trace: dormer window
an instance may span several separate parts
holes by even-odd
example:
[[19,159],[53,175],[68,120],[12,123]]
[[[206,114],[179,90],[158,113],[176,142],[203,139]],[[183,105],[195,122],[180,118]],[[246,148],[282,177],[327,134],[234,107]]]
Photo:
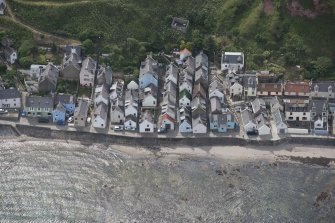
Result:
[[250,77],[249,76],[248,83],[250,85],[254,84],[253,83],[253,79]]
[[317,85],[314,86],[314,91],[317,92],[319,91],[319,86]]
[[328,92],[331,93],[332,93],[332,89],[333,91],[331,84],[328,88]]

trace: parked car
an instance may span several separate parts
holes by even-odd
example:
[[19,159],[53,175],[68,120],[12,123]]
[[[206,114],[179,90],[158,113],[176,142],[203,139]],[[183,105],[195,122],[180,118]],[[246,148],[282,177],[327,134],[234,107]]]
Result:
[[161,128],[156,131],[161,134],[166,133],[168,132],[166,128]]
[[259,135],[258,130],[250,130],[252,131],[247,131],[247,135],[258,135],[258,133]]
[[113,130],[116,131],[123,131],[123,126],[114,126]]
[[7,114],[8,112],[8,111],[4,109],[0,109],[0,114]]
[[74,120],[73,116],[72,116],[70,117],[69,117],[67,121],[68,123],[72,123]]

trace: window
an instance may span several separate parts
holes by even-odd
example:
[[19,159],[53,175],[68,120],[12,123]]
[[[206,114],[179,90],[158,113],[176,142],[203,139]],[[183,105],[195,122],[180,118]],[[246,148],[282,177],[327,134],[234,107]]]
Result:
[[302,117],[302,120],[307,120],[307,117]]
[[306,115],[305,111],[304,113],[303,111],[303,115]]
[[289,120],[293,120],[293,117],[289,117]]
[[150,132],[150,128],[145,128],[145,132]]
[[149,127],[149,125],[146,126]]
[[101,124],[101,128],[102,127],[105,125]]
[[291,113],[290,111],[290,115],[293,115],[292,111]]
[[16,101],[16,99],[13,99],[13,101]]
[[83,121],[83,118],[80,119]]
[[326,116],[326,113],[324,112],[321,114],[324,116]]

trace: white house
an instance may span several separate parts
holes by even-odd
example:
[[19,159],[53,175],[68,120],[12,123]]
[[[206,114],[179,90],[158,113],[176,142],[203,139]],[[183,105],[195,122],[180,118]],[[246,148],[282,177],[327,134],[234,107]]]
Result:
[[153,114],[148,110],[147,110],[143,112],[140,118],[139,125],[139,132],[142,133],[153,133],[154,131],[155,125],[153,119]]
[[95,108],[93,116],[93,120],[92,124],[94,128],[106,128],[107,123],[107,119],[108,107],[106,104],[102,103],[101,103]]
[[132,115],[129,115],[125,117],[124,125],[124,129],[130,131],[135,131],[137,127],[137,119],[136,117]]
[[221,69],[222,71],[227,70],[242,71],[244,68],[244,53],[240,52],[224,52],[222,53],[221,64]]
[[236,96],[242,95],[243,91],[243,87],[240,83],[236,82],[232,84],[229,88],[229,93],[231,97]]
[[99,103],[103,103],[107,105],[108,107],[109,101],[109,95],[108,90],[109,90],[107,86],[107,85],[104,84],[104,85],[97,86],[95,89],[94,95],[95,97],[94,101],[95,105],[98,105]]
[[309,102],[304,100],[294,99],[296,100],[291,99],[293,100],[287,101],[285,103],[285,116],[287,121],[300,121],[309,122],[311,119],[311,115],[309,106]]
[[256,124],[253,118],[252,112],[247,108],[245,109],[241,112],[241,118],[244,129],[246,133],[252,131],[256,130],[257,128]]
[[282,96],[283,92],[283,87],[282,83],[258,83],[257,88],[257,96]]
[[207,126],[206,115],[196,115],[192,117],[192,129],[194,134],[203,134],[207,133]]
[[272,115],[273,119],[276,125],[277,133],[279,134],[283,134],[288,132],[288,127],[286,123],[284,114],[278,109],[274,111],[273,110]]
[[271,134],[271,130],[270,125],[262,113],[257,116],[256,116],[254,120],[255,120],[259,136],[260,135],[267,135]]
[[246,74],[242,76],[243,87],[244,91],[244,95],[248,97],[256,97],[257,93],[257,79],[256,75],[248,74]]
[[165,82],[171,81],[172,82],[175,84],[177,84],[178,76],[178,69],[175,65],[171,63],[171,64],[167,66],[166,71],[165,78]]
[[0,90],[0,108],[3,109],[20,109],[21,107],[21,92],[16,89],[3,89],[5,90]]
[[179,111],[179,132],[182,133],[188,133],[193,132],[192,128],[191,115],[190,110],[184,107],[181,107]]
[[118,98],[114,100],[111,100],[110,120],[110,122],[113,124],[123,124],[124,122],[124,104],[122,100],[123,99]]
[[125,105],[124,103],[125,109],[125,117],[131,115],[135,117],[139,116],[138,115],[138,90],[130,89],[131,90],[127,89],[125,93]]
[[223,103],[224,103],[224,93],[221,91],[217,89],[213,90],[215,91],[210,91],[209,95],[209,99],[210,98],[216,97],[219,98],[220,102]]
[[157,107],[157,89],[154,85],[150,85],[144,89],[142,103],[142,107]]
[[179,107],[189,107],[191,106],[191,102],[192,96],[187,90],[188,89],[185,89],[179,93]]
[[6,5],[6,4],[5,0],[0,0],[0,17],[2,14],[3,16],[5,11]]

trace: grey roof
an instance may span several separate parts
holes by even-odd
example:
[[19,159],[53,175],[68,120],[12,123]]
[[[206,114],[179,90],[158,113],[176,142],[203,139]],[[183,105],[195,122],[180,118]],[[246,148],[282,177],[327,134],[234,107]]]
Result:
[[222,63],[231,63],[235,64],[239,63],[243,63],[244,58],[244,54],[243,53],[239,53],[239,56],[237,53],[231,54],[229,53],[231,52],[225,52],[222,56]]
[[153,74],[153,75],[157,80],[157,73],[156,75],[157,65],[157,61],[156,61],[149,55],[148,55],[145,61],[141,62],[140,71],[140,75],[139,75],[140,77],[147,73],[149,73]]
[[43,108],[48,108],[52,109],[54,104],[53,103],[53,98],[49,97],[33,96],[29,96],[27,97],[26,98],[26,107]]
[[192,96],[193,98],[197,96],[201,96],[204,100],[206,97],[206,93],[201,83],[200,82],[196,84],[193,87],[193,94]]
[[177,81],[178,77],[178,69],[175,65],[171,63],[171,64],[168,65],[166,69],[165,77],[168,78],[166,77],[173,76]]
[[95,89],[95,99],[100,96],[104,97],[103,98],[108,100],[109,96],[109,86],[108,88],[107,84],[102,84],[104,85],[97,86]]
[[153,115],[151,111],[150,110],[146,110],[141,114],[140,123],[141,123],[146,120],[153,124],[154,123],[153,120]]
[[79,45],[74,45],[76,46],[71,45],[67,45],[64,47],[64,51],[66,55],[68,55],[72,53],[73,52],[77,53],[80,57],[81,53],[81,46]]
[[205,53],[204,54],[202,50],[196,57],[195,60],[195,66],[197,71],[200,67],[204,67],[203,66],[208,68],[209,64],[208,63],[208,57]]
[[242,76],[242,82],[244,87],[256,88],[257,86],[257,79],[256,75],[250,74],[246,74]]
[[177,91],[177,85],[171,81],[169,81],[165,83],[164,88],[164,92],[162,93],[167,94],[169,94],[173,96],[174,97],[176,97]]
[[255,117],[255,120],[254,118],[257,128],[263,127],[261,126],[265,125],[269,126],[269,124],[268,120],[266,120],[266,119],[262,113],[260,114],[259,115]]
[[39,83],[46,81],[48,81],[55,87],[56,87],[59,74],[59,71],[56,66],[52,65],[53,64],[48,64],[45,69],[42,73],[39,78]]
[[60,111],[64,113],[66,112],[66,109],[62,103],[58,103],[55,109],[56,110]]
[[242,124],[243,123],[245,125],[250,122],[254,122],[253,116],[251,111],[248,109],[244,109],[241,113]]
[[257,98],[251,102],[252,110],[253,108],[253,113],[257,114],[258,113],[267,111],[266,110],[266,105],[264,100],[259,98]]
[[79,71],[81,67],[80,65],[81,61],[81,57],[77,54],[76,53],[72,53],[68,55],[65,55],[63,61],[63,66],[64,68],[70,65],[72,65],[78,69]]
[[137,118],[133,115],[131,114],[125,117],[125,122],[129,121],[130,120],[136,123],[137,122]]
[[316,112],[316,115],[320,115],[322,112],[325,107],[326,111],[328,111],[328,100],[326,99],[314,99],[310,101],[310,107],[313,112]]
[[73,95],[65,94],[58,94],[55,96],[54,103],[56,106],[59,102],[63,104],[74,103],[75,99],[74,101],[74,97]]
[[204,69],[205,68],[202,68],[198,69],[195,73],[195,82],[199,81],[200,78],[201,80],[201,76],[204,80],[204,81],[208,82],[208,70]]
[[335,82],[312,82],[311,87],[311,91],[326,92],[326,93],[329,92],[335,92]]
[[140,97],[142,101],[145,97],[146,97],[150,95],[151,95],[155,98],[157,98],[157,94],[158,90],[156,86],[151,83],[140,92]]
[[78,99],[79,103],[78,107],[75,108],[75,111],[74,115],[77,116],[86,116],[88,111],[89,106],[89,102],[85,100],[79,100]]
[[8,99],[21,98],[21,94],[20,91],[19,91],[16,89],[3,89],[5,90],[0,90],[0,99]]
[[108,66],[109,67],[102,66],[104,67],[102,67],[98,70],[97,79],[97,83],[101,85],[102,84],[106,84],[111,85],[112,83],[112,77],[113,75],[112,68]]
[[95,108],[94,112],[94,116],[99,116],[103,119],[106,120],[107,118],[108,106],[106,104],[102,103],[101,103]]
[[91,57],[87,57],[87,59],[86,57],[82,63],[82,67],[80,72],[80,76],[85,76],[85,74],[94,75],[96,67],[96,61],[94,61]]
[[123,94],[124,82],[119,80],[116,80],[112,85],[110,88],[110,99],[121,98],[123,98]]
[[138,96],[139,98],[138,91],[139,90],[130,89],[132,90],[127,89],[125,92],[125,101],[136,102],[138,102]]
[[218,100],[220,99],[216,97],[212,97],[210,100],[211,109],[211,113],[215,114],[219,114],[222,113],[222,109],[220,100]]
[[310,110],[309,105],[309,103],[295,102],[286,102],[285,105],[285,112],[308,112]]
[[192,126],[194,127],[198,124],[202,124],[206,126],[207,126],[207,118],[205,114],[197,114],[199,115],[194,115],[192,118]]
[[184,69],[191,73],[192,74],[194,73],[195,69],[195,58],[191,56],[188,56],[186,60],[183,65]]
[[278,109],[276,110],[272,113],[272,115],[274,120],[277,126],[281,124],[281,123],[285,123],[285,117],[283,112],[282,112]]
[[211,92],[217,89],[223,92],[224,88],[222,80],[216,77],[212,77],[211,80],[211,82],[209,86],[209,91]]

